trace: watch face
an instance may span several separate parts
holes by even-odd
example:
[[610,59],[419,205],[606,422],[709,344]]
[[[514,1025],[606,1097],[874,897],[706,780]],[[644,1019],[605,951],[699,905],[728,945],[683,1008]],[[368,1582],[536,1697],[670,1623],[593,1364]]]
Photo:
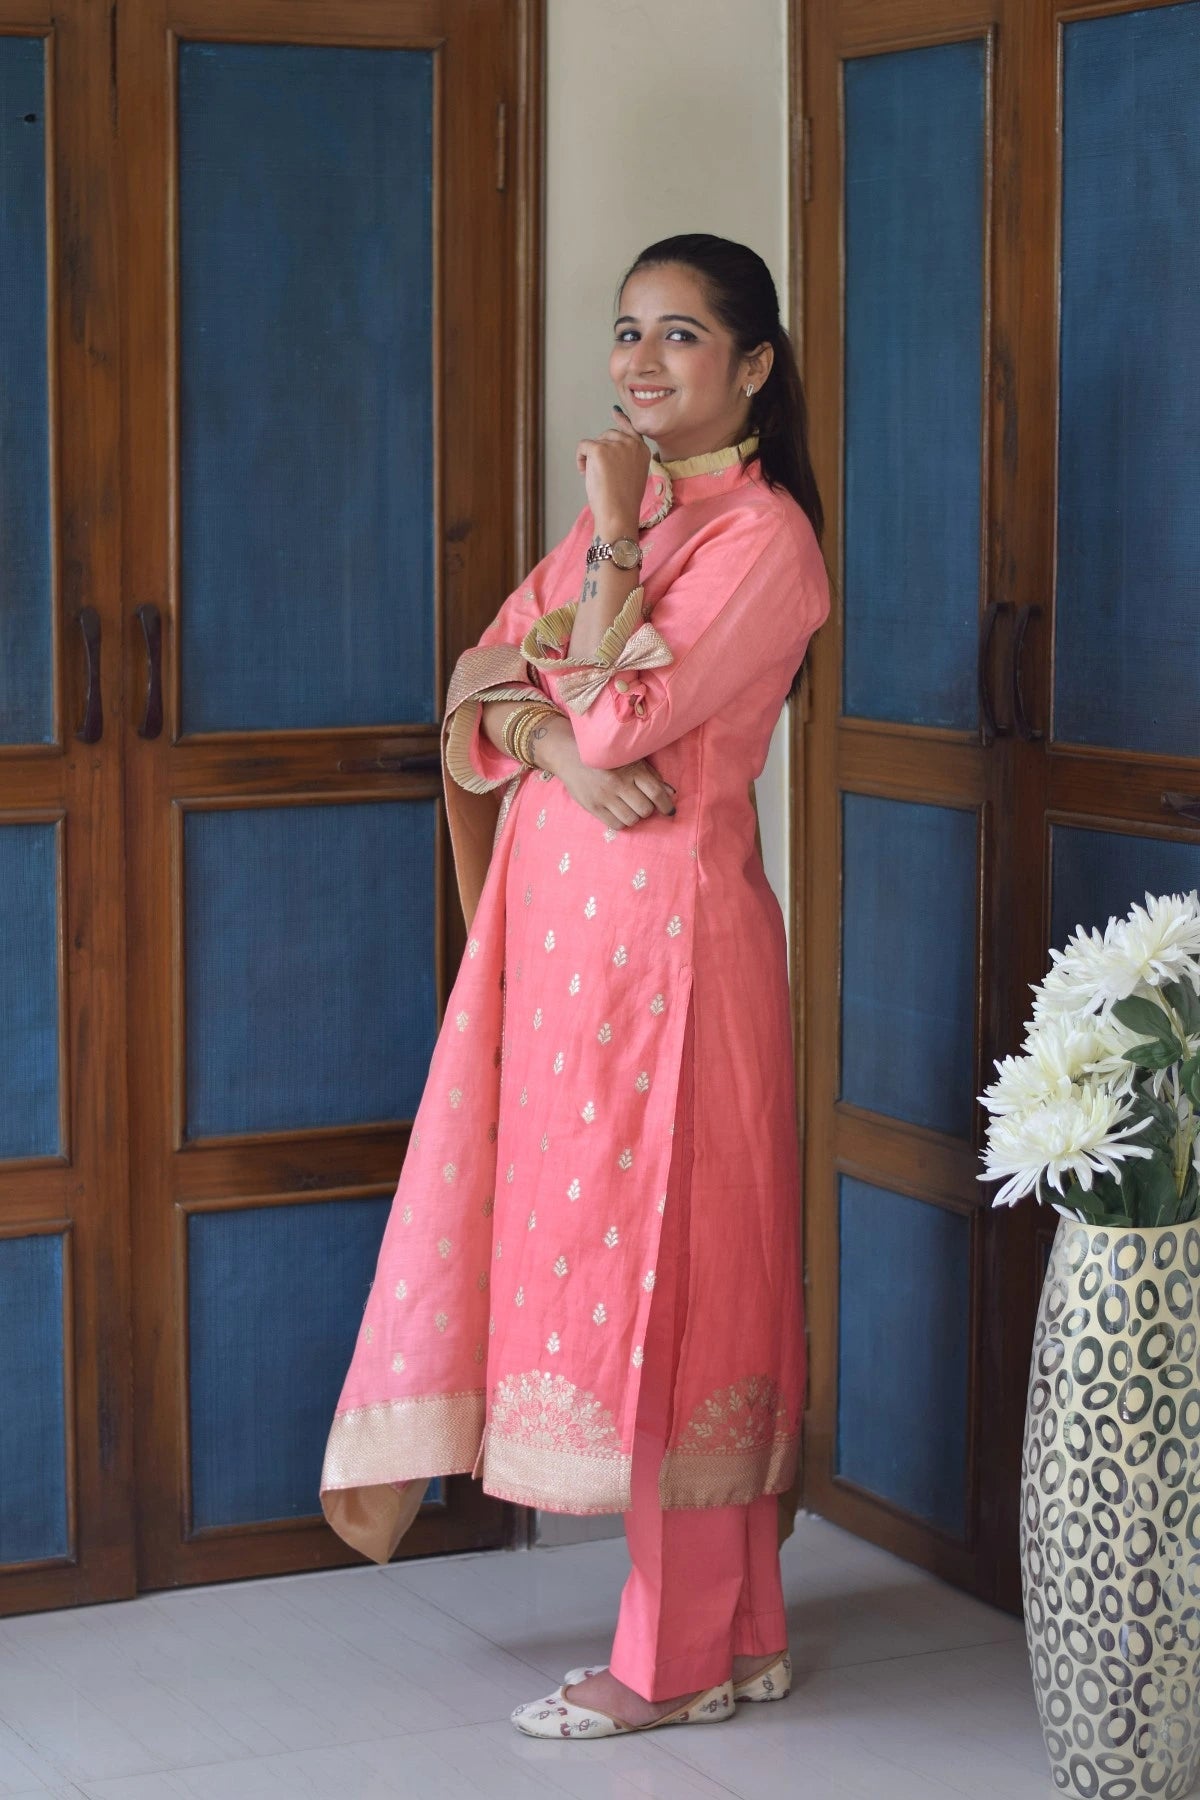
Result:
[[641,560],[640,548],[634,540],[627,538],[619,538],[614,541],[611,547],[611,558],[615,565],[623,570],[627,570],[637,567]]

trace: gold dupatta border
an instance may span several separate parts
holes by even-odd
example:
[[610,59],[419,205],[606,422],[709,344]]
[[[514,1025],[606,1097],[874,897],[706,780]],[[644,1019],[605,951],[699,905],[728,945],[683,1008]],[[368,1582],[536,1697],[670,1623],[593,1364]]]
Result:
[[[410,1397],[350,1409],[336,1416],[329,1435],[320,1482],[320,1500],[327,1521],[343,1540],[377,1563],[387,1563],[419,1511],[428,1482],[435,1475],[470,1473],[475,1464],[485,1416],[485,1395],[482,1389],[457,1394]],[[407,1478],[394,1475],[398,1466],[422,1471]]]

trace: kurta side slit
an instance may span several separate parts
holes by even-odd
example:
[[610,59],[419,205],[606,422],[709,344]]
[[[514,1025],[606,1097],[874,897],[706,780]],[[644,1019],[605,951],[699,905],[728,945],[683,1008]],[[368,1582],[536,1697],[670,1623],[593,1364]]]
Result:
[[[795,1470],[804,1382],[799,1180],[785,931],[758,852],[752,793],[793,674],[829,604],[823,563],[807,518],[794,501],[727,456],[717,469],[683,467],[669,512],[644,535],[644,587],[600,658],[583,670],[568,660],[572,600],[593,528],[588,509],[456,665],[443,730],[446,801],[469,938],[444,1017],[326,1451],[320,1498],[330,1524],[371,1558],[391,1557],[431,1475],[474,1471],[490,1494],[554,1511],[628,1511],[633,1450],[690,1007],[694,1009],[694,1128],[687,1303],[660,1494],[666,1509],[740,1505],[787,1489]],[[483,701],[524,695],[552,701],[570,719],[584,762],[606,768],[648,757],[678,792],[675,816],[654,815],[626,831],[607,827],[575,802],[561,781],[518,764],[491,745],[479,729]]]

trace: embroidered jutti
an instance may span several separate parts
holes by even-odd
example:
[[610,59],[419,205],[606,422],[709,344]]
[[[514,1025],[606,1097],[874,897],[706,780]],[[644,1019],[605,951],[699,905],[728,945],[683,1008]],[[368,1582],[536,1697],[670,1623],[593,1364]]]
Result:
[[[628,1510],[633,1428],[681,1082],[691,1082],[694,1125],[684,1327],[659,1492],[665,1507],[729,1506],[787,1489],[795,1468],[805,1374],[799,1259],[800,1195],[784,927],[758,853],[752,792],[793,675],[830,606],[823,560],[803,509],[761,479],[758,463],[719,456],[650,469],[642,579],[592,660],[572,664],[566,650],[593,522],[589,509],[507,601],[452,677],[442,737],[447,804],[469,938],[439,1035],[329,1439],[320,1482],[324,1515],[345,1540],[379,1562],[391,1557],[432,1476],[473,1471],[490,1494],[550,1510],[583,1513]],[[481,702],[534,694],[554,701],[571,721],[585,763],[614,768],[647,756],[676,790],[676,814],[607,829],[545,772],[523,770],[482,735]],[[690,1007],[694,1054],[682,1055]]]

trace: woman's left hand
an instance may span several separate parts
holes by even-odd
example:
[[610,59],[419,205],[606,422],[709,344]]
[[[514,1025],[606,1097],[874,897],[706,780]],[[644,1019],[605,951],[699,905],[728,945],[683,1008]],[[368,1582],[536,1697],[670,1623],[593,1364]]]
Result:
[[646,440],[619,409],[614,407],[615,425],[598,436],[581,440],[576,451],[577,468],[584,474],[587,497],[600,535],[628,533],[633,528],[635,532],[649,467],[650,453]]

